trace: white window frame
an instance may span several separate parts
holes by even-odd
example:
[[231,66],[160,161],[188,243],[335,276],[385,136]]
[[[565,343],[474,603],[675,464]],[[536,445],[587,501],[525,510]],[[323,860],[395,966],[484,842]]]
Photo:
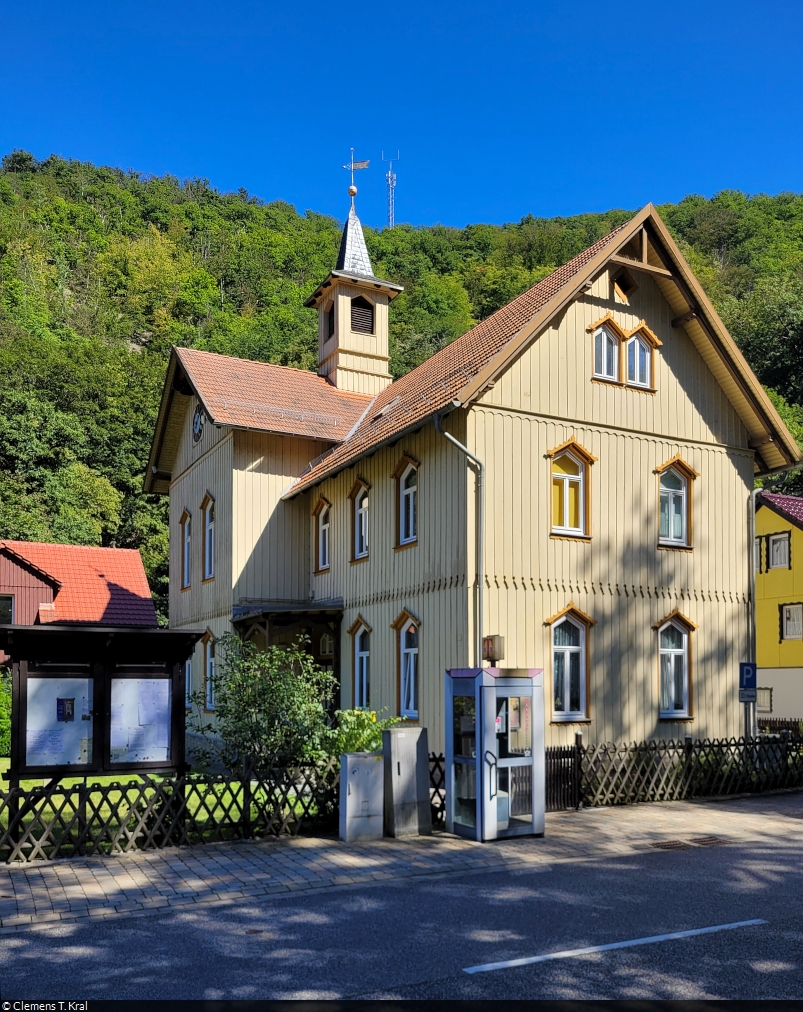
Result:
[[[594,376],[601,379],[617,382],[619,381],[619,359],[620,355],[619,340],[608,328],[601,326],[594,333]],[[606,368],[609,348],[613,353],[613,372],[608,372]]]
[[[408,620],[400,629],[400,713],[403,718],[417,720],[419,712],[420,670],[419,656],[420,644],[420,628],[413,620]],[[411,629],[415,630],[417,639],[415,647],[407,647],[405,642],[407,633]]]
[[[689,631],[683,625],[671,620],[664,623],[658,630],[659,664],[659,714],[662,719],[683,719],[690,717],[689,708],[690,695],[689,690]],[[663,694],[663,656],[674,656],[683,655],[683,699],[684,705],[682,710],[673,709],[664,709],[660,704],[660,698]],[[672,626],[681,633],[683,646],[679,649],[661,647],[661,634],[668,626]],[[674,661],[673,663],[673,677],[674,675]]]
[[328,569],[330,565],[330,514],[331,506],[324,504],[318,515],[318,570],[320,571]]
[[[789,568],[790,553],[790,536],[788,532],[775,535],[769,535],[767,539],[767,570],[776,569],[785,569]],[[785,546],[782,561],[774,561],[774,548],[782,544]]]
[[754,540],[754,567],[756,575],[762,573],[762,536],[757,536]]
[[205,692],[205,710],[211,712],[216,709],[215,703],[214,682],[216,669],[215,646],[214,639],[209,638],[204,645],[204,661],[205,667],[204,674],[205,684],[204,688]]
[[[414,464],[410,464],[404,471],[399,480],[399,522],[400,544],[410,544],[417,541],[417,503],[418,481],[418,469]],[[411,488],[405,488],[405,482],[411,473],[416,475],[416,484]],[[408,506],[411,523],[408,529]]]
[[368,554],[368,519],[369,491],[367,487],[362,487],[354,498],[354,559],[366,558]]
[[[354,637],[354,696],[353,705],[354,709],[365,709],[369,708],[370,690],[370,630],[364,626],[360,626]],[[365,636],[367,645],[362,649],[363,645],[362,640]]]
[[[652,348],[649,342],[638,334],[636,334],[629,339],[627,343],[626,356],[626,363],[627,381],[628,385],[648,388],[652,388]],[[638,378],[638,352],[639,348],[643,348],[646,355],[646,380],[644,381]],[[631,378],[630,367],[630,352],[631,346],[635,348],[634,359],[634,376]]]
[[204,580],[214,579],[215,574],[215,499],[208,495],[203,509],[204,523]]
[[[552,629],[552,719],[557,722],[569,722],[587,718],[586,679],[586,640],[587,628],[583,623],[567,615],[554,623]],[[580,696],[580,709],[575,711],[567,710],[559,711],[555,709],[555,686],[556,656],[560,652],[563,656],[564,677],[568,679],[570,675],[570,654],[579,654]],[[580,631],[579,646],[556,646],[555,641],[555,634],[557,630],[564,622],[568,622]]]
[[[659,477],[659,544],[688,546],[689,480],[678,470],[670,466],[664,470]],[[660,507],[665,497],[668,499],[670,508],[668,513],[671,532],[672,509],[673,501],[676,497],[681,499],[682,535],[679,539],[671,536],[665,536],[660,533],[661,512]],[[661,482],[667,473],[671,473],[680,481],[682,486],[680,490],[664,489]]]
[[[564,515],[562,519],[567,520],[569,507],[569,484],[573,482],[579,484],[579,520],[580,526],[576,528],[556,524],[553,514],[552,519],[552,532],[576,535],[586,533],[586,489],[587,471],[585,462],[570,451],[564,450],[555,456],[552,461],[551,470],[550,496],[554,495],[552,486],[555,480],[563,481],[564,486],[563,493]],[[579,476],[556,474],[554,470],[555,462],[566,455],[579,466]],[[552,512],[552,500],[550,500],[550,512]]]
[[192,658],[188,658],[185,662],[184,667],[185,689],[185,708],[190,709],[192,705]]
[[803,639],[803,604],[797,603],[782,605],[782,641]]
[[192,517],[188,510],[184,512],[181,523],[182,529],[181,554],[182,590],[190,587],[191,581]]

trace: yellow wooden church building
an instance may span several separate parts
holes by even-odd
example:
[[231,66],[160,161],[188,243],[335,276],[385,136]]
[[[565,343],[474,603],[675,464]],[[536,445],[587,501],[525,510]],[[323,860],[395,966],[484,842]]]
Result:
[[747,658],[749,613],[746,505],[755,475],[801,459],[798,448],[722,323],[652,204],[395,383],[388,372],[388,311],[402,287],[375,276],[353,203],[336,265],[306,301],[319,320],[318,374],[184,349],[173,350],[144,487],[170,496],[170,621],[174,627],[205,625],[209,631],[186,673],[195,689],[211,684],[216,638],[233,627],[260,643],[283,643],[305,630],[315,655],[339,675],[341,705],[383,709],[428,727],[431,747],[443,747],[443,669],[481,664],[480,637],[503,636],[505,667],[545,669],[547,745],[569,741],[579,729],[590,742],[739,734],[738,662]]

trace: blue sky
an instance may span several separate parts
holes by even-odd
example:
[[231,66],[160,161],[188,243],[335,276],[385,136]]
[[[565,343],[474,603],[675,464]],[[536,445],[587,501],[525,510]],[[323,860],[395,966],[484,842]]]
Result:
[[359,1],[276,5],[252,0],[110,3],[106,0],[41,0],[29,5],[0,0],[4,39],[0,121],[0,152],[16,148],[181,177],[205,177],[223,191],[242,186],[266,200],[279,198],[342,218],[347,208],[345,163],[351,144],[372,166],[359,175],[358,211],[366,224],[385,223],[385,187],[381,151],[398,150],[397,220],[420,224],[516,221],[528,213],[551,216],[678,200],[688,193],[712,194],[726,187],[767,193],[803,189],[803,108],[800,69],[803,59],[803,6],[799,1],[757,5],[741,2],[605,3],[571,2],[404,2],[391,5]]

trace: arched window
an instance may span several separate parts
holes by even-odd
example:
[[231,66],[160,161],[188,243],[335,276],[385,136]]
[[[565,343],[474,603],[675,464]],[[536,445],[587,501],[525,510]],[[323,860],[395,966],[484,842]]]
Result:
[[650,344],[641,336],[635,335],[628,340],[627,347],[627,359],[628,383],[632,385],[650,387],[652,382],[651,373],[651,359],[652,353]]
[[202,507],[204,534],[203,571],[205,580],[215,578],[215,501],[208,493],[203,500]]
[[374,305],[362,296],[357,296],[351,300],[351,328],[352,332],[374,334]]
[[566,720],[586,718],[586,629],[582,624],[567,617],[553,626],[553,675],[552,679],[553,699],[553,718],[557,720]]
[[419,705],[419,635],[417,626],[411,619],[406,624],[402,626],[400,636],[401,653],[400,662],[400,706],[401,716],[411,719],[418,719]]
[[686,545],[688,536],[688,483],[686,478],[673,468],[668,468],[660,474],[660,541],[665,542]]
[[660,691],[660,714],[661,718],[684,717],[689,716],[689,679],[688,646],[689,636],[688,631],[675,622],[669,621],[659,629]]
[[411,463],[401,476],[399,492],[400,496],[400,544],[406,544],[411,543],[417,539],[417,468]]
[[318,569],[323,570],[329,568],[330,550],[330,506],[324,505],[318,516]]
[[368,707],[370,696],[370,633],[368,629],[363,627],[354,638],[355,650],[354,673],[354,698],[353,705],[355,709]]
[[354,534],[355,558],[362,558],[368,556],[368,513],[369,497],[367,488],[363,488],[355,498]]
[[613,333],[606,327],[602,326],[597,329],[594,334],[594,376],[618,382],[619,376],[619,341]]
[[183,590],[189,588],[191,580],[191,514],[185,510],[182,516],[181,523],[182,532],[181,545],[181,586]]
[[575,534],[585,533],[585,464],[571,453],[563,452],[552,460],[552,492],[553,496],[552,527],[554,531]]

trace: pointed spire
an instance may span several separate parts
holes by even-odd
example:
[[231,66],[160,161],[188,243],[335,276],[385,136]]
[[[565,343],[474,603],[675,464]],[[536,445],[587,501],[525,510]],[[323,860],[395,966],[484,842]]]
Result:
[[373,277],[373,271],[366,245],[361,225],[352,202],[347,220],[343,231],[340,249],[335,270],[347,272],[353,274]]

